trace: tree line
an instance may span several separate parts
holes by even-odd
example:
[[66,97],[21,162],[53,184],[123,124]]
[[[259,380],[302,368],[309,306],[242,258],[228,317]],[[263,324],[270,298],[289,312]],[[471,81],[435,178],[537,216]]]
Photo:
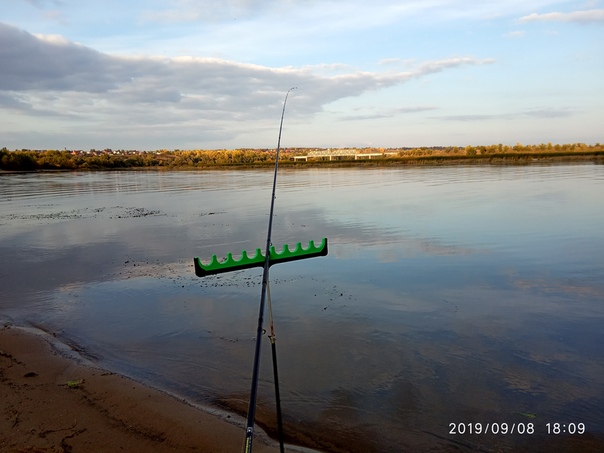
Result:
[[[104,150],[100,151],[92,150],[88,152],[60,150],[9,150],[5,147],[0,150],[0,170],[19,171],[54,170],[150,168],[197,168],[227,166],[258,166],[274,164],[275,150],[261,149],[211,150],[161,150],[150,152]],[[604,150],[604,146],[599,143],[592,145],[582,143],[564,144],[551,144],[523,145],[519,143],[513,146],[496,144],[486,146],[446,147],[370,148],[358,148],[358,153],[376,153],[384,155],[384,159],[393,160],[445,158],[463,157],[468,158],[482,158],[490,156],[549,155],[580,155],[591,154],[600,155]],[[312,149],[302,148],[283,149],[280,159],[286,162],[294,160],[294,156],[307,154]],[[360,163],[364,161],[354,161]]]

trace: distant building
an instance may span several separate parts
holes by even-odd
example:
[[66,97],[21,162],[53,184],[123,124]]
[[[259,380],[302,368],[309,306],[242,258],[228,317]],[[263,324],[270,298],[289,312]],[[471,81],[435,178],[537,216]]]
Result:
[[352,159],[356,160],[363,159],[379,158],[387,156],[394,156],[398,154],[394,152],[362,152],[356,149],[329,149],[327,150],[317,150],[309,151],[307,155],[299,156],[293,156],[294,161],[308,161],[309,159],[320,160],[327,160],[331,161],[333,160]]

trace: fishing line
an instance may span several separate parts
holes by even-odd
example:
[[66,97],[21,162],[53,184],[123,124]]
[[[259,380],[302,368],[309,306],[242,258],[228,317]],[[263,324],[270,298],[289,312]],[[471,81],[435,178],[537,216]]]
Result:
[[[297,87],[292,87],[287,92],[284,101],[280,124],[274,174],[267,235],[265,259],[263,269],[263,274],[256,339],[250,398],[246,426],[246,435],[244,447],[244,453],[251,453],[254,433],[254,425],[259,373],[259,367],[261,347],[261,343],[263,332],[263,324],[264,310],[269,279],[271,237],[278,168],[279,161],[280,145],[284,115],[288,96],[290,92]],[[279,386],[276,383],[276,392]]]

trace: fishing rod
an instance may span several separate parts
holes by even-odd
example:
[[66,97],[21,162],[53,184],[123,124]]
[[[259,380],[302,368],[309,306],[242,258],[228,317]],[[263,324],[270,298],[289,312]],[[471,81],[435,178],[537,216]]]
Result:
[[270,294],[269,277],[269,270],[271,265],[314,257],[324,256],[328,255],[328,243],[327,238],[323,238],[318,246],[311,239],[307,248],[303,248],[301,242],[297,242],[292,251],[286,243],[281,252],[277,252],[271,241],[272,228],[277,177],[279,164],[280,145],[284,116],[289,93],[297,87],[292,87],[287,92],[284,100],[280,124],[275,164],[265,252],[263,256],[260,248],[256,249],[254,256],[248,256],[247,251],[242,251],[240,258],[236,259],[229,252],[224,260],[219,261],[216,255],[212,255],[210,263],[204,264],[198,256],[194,258],[195,274],[199,277],[204,277],[216,274],[246,269],[256,267],[263,267],[263,273],[254,358],[249,404],[246,423],[246,434],[244,446],[244,453],[252,453],[259,372],[261,343],[264,332],[263,325],[265,304],[268,294],[268,300],[270,320],[270,331],[269,338],[271,343],[275,386],[275,392],[280,449],[281,453],[284,453],[282,418],[281,412],[274,327]]
[[274,382],[275,394],[278,434],[280,449],[280,453],[284,453],[284,441],[282,417],[280,396],[276,347],[276,337],[275,333],[270,290],[270,281],[267,285],[267,297],[269,316],[269,325],[270,333],[268,337],[271,343]]
[[[270,257],[270,248],[272,244],[271,240],[273,217],[279,161],[280,145],[284,117],[287,100],[290,92],[297,87],[292,87],[287,92],[284,100],[280,124],[273,181],[266,245],[265,261],[264,262],[261,292],[255,350],[250,397],[247,418],[244,453],[251,453],[254,430],[254,425],[256,405],[259,370],[261,346],[261,341],[263,333],[263,327],[264,309],[269,279]],[[279,411],[280,414],[280,403],[278,402]],[[279,384],[275,384],[277,390]]]

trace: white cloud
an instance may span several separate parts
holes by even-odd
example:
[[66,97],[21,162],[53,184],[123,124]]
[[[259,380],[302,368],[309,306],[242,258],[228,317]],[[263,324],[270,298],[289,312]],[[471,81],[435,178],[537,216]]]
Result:
[[0,41],[10,45],[0,46],[0,94],[0,107],[52,116],[71,115],[75,121],[95,121],[121,129],[125,123],[132,130],[163,126],[172,128],[201,123],[209,130],[221,129],[230,121],[261,121],[274,118],[280,111],[283,93],[291,86],[298,86],[297,101],[289,109],[292,115],[311,115],[322,111],[325,105],[344,98],[359,96],[366,92],[394,86],[428,75],[460,67],[493,63],[490,59],[482,60],[471,57],[460,57],[424,62],[405,72],[374,72],[350,71],[329,76],[321,74],[323,67],[287,67],[275,68],[211,58],[185,57],[128,57],[105,54],[56,36],[36,36],[11,26],[0,24]]
[[92,92],[103,92],[115,87],[123,75],[111,70],[114,65],[114,60],[105,55],[80,45],[75,44],[56,36],[36,36],[16,28],[0,23],[0,56],[0,89],[17,91],[34,89],[43,90],[70,90]]
[[547,119],[556,118],[563,118],[572,116],[573,112],[567,108],[560,108],[545,107],[541,108],[537,108],[525,111],[524,114],[531,117]]
[[513,115],[509,114],[467,114],[465,115],[451,115],[435,117],[431,117],[434,119],[446,121],[467,122],[485,121],[498,120],[506,120],[513,119]]
[[447,59],[428,62],[420,64],[418,68],[410,72],[415,77],[443,71],[443,70],[469,64],[491,64],[496,61],[493,59],[489,59],[477,60],[472,57],[458,57]]
[[418,113],[429,111],[438,109],[437,107],[431,106],[407,106],[409,107],[404,107],[385,109],[367,109],[368,111],[351,115],[345,115],[340,118],[341,121],[361,121],[373,119],[392,118],[400,115]]
[[526,116],[539,119],[565,118],[573,116],[573,111],[568,108],[541,107],[526,110],[521,112],[504,113],[494,114],[476,114],[454,115],[435,117],[432,118],[446,121],[471,122],[497,120],[513,120],[519,117]]
[[399,64],[401,63],[401,59],[399,58],[387,58],[379,61],[378,64],[383,65],[390,65]]
[[566,22],[586,24],[589,23],[604,23],[604,9],[591,9],[593,10],[577,11],[566,13],[559,12],[543,13],[544,14],[533,13],[529,15],[521,17],[518,21],[522,22],[533,22],[537,21],[558,22]]

